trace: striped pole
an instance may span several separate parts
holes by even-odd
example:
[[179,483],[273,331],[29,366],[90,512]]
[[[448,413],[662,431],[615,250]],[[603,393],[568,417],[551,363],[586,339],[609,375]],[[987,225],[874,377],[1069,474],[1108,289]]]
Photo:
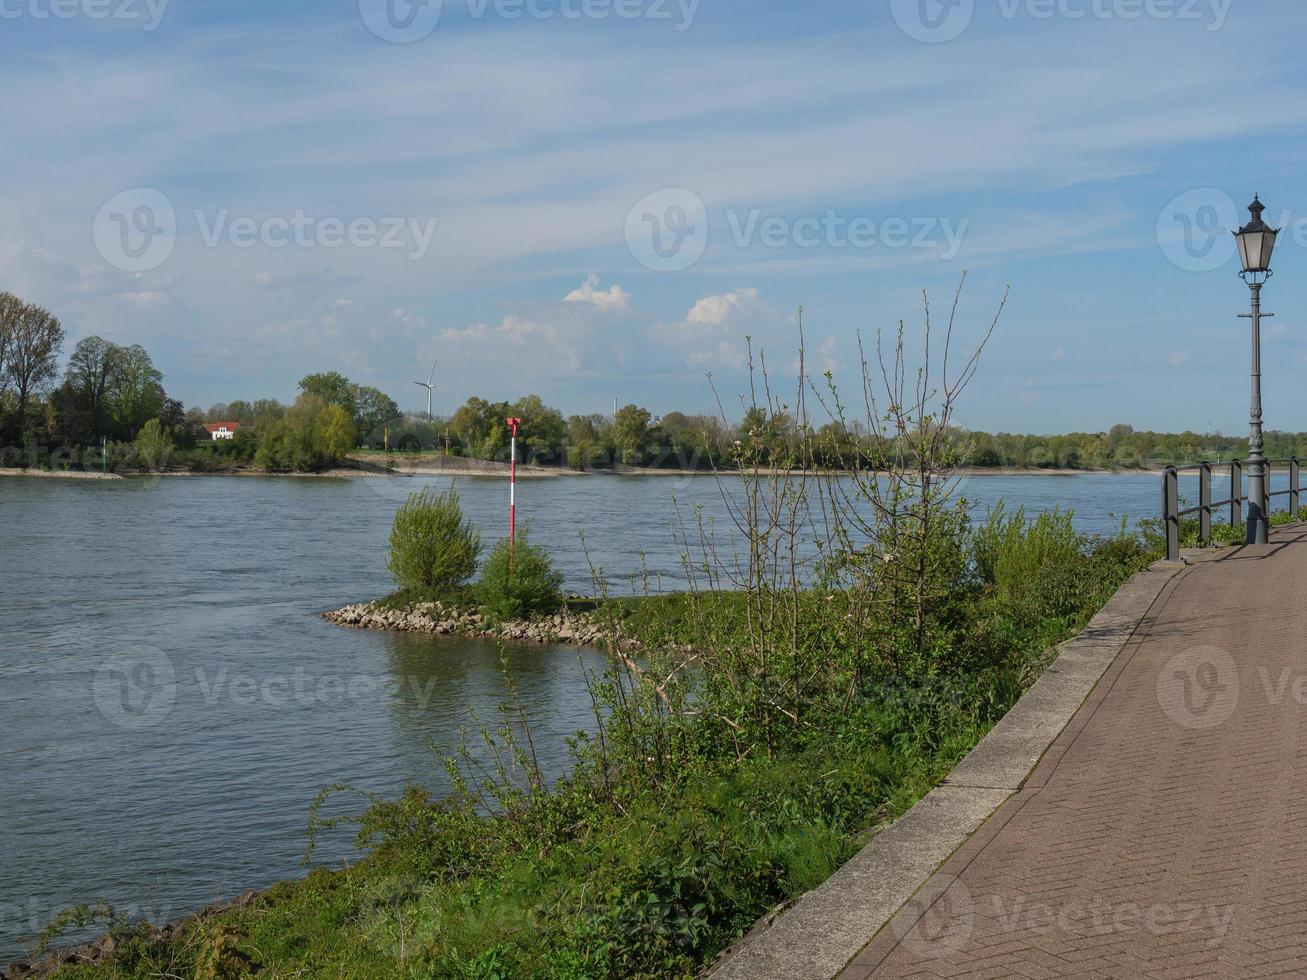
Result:
[[515,495],[516,473],[516,440],[518,428],[521,423],[521,418],[510,418],[506,420],[511,431],[510,454],[510,502],[509,567],[510,575],[512,571],[515,546],[515,534],[516,512]]

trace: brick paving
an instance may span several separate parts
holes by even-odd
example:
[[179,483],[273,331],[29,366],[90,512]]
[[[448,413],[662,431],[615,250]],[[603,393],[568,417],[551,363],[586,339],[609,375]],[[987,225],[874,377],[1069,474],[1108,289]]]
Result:
[[1196,564],[1170,582],[1131,641],[1020,789],[948,861],[841,974],[841,978],[890,977],[1156,977],[1161,978],[1307,976],[1307,529],[1274,531],[1270,545],[1233,549],[1215,560]]

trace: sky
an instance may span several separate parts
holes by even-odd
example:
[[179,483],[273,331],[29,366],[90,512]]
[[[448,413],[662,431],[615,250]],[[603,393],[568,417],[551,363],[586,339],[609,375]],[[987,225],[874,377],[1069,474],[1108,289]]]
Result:
[[0,286],[52,309],[75,341],[94,334],[149,349],[170,393],[190,406],[262,397],[290,400],[301,375],[331,369],[390,393],[406,411],[425,409],[424,380],[437,357],[435,411],[450,412],[472,394],[494,399],[534,392],[566,412],[610,412],[614,398],[663,412],[731,409],[748,385],[748,338],[780,379],[794,374],[802,306],[807,368],[856,389],[859,339],[922,325],[924,290],[938,328],[965,273],[955,325],[959,350],[983,336],[1009,286],[1007,305],[957,417],[970,428],[1041,433],[1135,427],[1242,432],[1248,416],[1248,301],[1230,235],[1256,192],[1282,232],[1263,306],[1267,427],[1307,431],[1307,340],[1298,311],[1307,301],[1307,106],[1301,50],[1307,7],[1269,0],[887,0],[806,4],[773,0],[106,0],[0,0],[0,161]]

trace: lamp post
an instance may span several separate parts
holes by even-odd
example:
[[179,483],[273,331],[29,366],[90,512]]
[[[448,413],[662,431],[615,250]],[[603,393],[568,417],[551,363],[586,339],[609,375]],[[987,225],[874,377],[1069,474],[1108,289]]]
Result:
[[1240,277],[1249,286],[1251,294],[1251,312],[1240,316],[1251,320],[1252,353],[1251,366],[1251,425],[1248,461],[1248,515],[1246,525],[1246,544],[1266,544],[1268,539],[1268,505],[1267,470],[1263,443],[1262,424],[1260,319],[1275,315],[1261,313],[1260,300],[1261,287],[1272,275],[1270,261],[1279,229],[1273,229],[1261,219],[1265,208],[1256,195],[1250,207],[1251,221],[1235,233],[1242,266]]

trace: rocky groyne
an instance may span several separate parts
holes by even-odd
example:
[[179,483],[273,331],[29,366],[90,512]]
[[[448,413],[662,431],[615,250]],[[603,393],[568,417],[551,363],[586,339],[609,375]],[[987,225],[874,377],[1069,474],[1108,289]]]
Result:
[[620,628],[590,613],[578,613],[565,610],[540,619],[495,622],[475,610],[450,606],[437,601],[414,603],[401,609],[375,602],[353,604],[322,614],[324,619],[339,625],[365,629],[377,629],[502,640],[524,643],[557,643],[584,646],[601,646],[616,640],[622,650],[638,649],[639,642],[621,635]]

